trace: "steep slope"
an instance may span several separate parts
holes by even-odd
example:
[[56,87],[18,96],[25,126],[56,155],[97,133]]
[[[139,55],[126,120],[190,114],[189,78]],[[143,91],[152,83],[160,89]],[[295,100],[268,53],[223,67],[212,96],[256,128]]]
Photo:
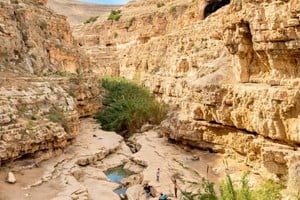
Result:
[[99,94],[99,82],[97,77],[88,74],[89,60],[75,45],[65,16],[58,15],[45,7],[46,1],[27,0],[11,1],[0,1],[0,118],[0,163],[16,159],[23,156],[39,156],[41,160],[61,152],[64,147],[77,135],[79,126],[79,116],[89,115],[99,109],[100,105]]
[[300,158],[299,146],[300,142],[299,121],[300,106],[299,91],[300,45],[300,24],[299,20],[300,4],[297,0],[280,1],[260,1],[232,0],[228,6],[229,1],[185,1],[175,0],[163,1],[146,0],[130,3],[122,9],[120,21],[109,21],[103,18],[91,24],[78,26],[73,30],[76,39],[86,53],[92,57],[93,71],[102,75],[110,75],[121,76],[136,80],[148,87],[162,100],[178,107],[162,125],[162,131],[168,137],[196,147],[227,153],[232,156],[243,155],[246,163],[260,170],[263,177],[274,175],[281,177],[288,174],[290,190],[300,191],[292,185],[298,185],[300,177],[295,175]]
[[47,4],[48,7],[52,9],[56,12],[60,14],[68,17],[68,19],[67,19],[71,26],[84,23],[87,20],[91,17],[96,16],[100,16],[105,14],[111,10],[113,9],[117,9],[121,6],[105,5],[83,3],[75,0],[49,0]]

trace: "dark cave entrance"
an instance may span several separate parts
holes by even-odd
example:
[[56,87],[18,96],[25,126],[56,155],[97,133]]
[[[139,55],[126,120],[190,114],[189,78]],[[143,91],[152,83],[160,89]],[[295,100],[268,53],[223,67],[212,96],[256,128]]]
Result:
[[214,1],[210,3],[205,7],[204,12],[204,18],[205,18],[216,11],[220,8],[230,3],[230,0],[216,0],[218,1]]

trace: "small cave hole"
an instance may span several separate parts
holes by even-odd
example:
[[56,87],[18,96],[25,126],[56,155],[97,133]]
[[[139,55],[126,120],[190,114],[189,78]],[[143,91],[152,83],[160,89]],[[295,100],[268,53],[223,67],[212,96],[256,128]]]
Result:
[[204,12],[204,18],[205,18],[216,11],[220,8],[230,3],[230,0],[216,0],[218,1],[214,1],[210,3],[205,7]]

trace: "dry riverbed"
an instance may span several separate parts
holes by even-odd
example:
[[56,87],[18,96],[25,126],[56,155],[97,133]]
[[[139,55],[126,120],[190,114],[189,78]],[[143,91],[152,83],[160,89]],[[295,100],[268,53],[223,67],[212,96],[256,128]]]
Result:
[[[244,171],[248,169],[242,162],[239,163],[221,154],[211,153],[194,149],[186,148],[168,142],[166,138],[161,137],[156,131],[152,130],[142,133],[138,133],[131,139],[132,143],[131,148],[136,148],[137,152],[133,153],[125,143],[122,137],[113,132],[102,131],[93,119],[82,119],[80,133],[72,145],[65,149],[64,153],[48,160],[35,165],[33,160],[25,159],[9,164],[1,168],[0,175],[0,200],[25,200],[30,199],[34,200],[43,199],[63,200],[80,199],[107,200],[117,200],[121,198],[113,191],[118,188],[119,184],[109,180],[104,173],[108,169],[123,165],[125,168],[135,173],[121,181],[127,188],[128,199],[133,200],[141,200],[146,199],[143,190],[142,184],[147,182],[155,188],[158,194],[161,192],[166,193],[174,199],[174,195],[172,179],[176,176],[178,184],[180,190],[193,190],[199,186],[196,184],[201,182],[202,177],[207,177],[211,180],[217,182],[224,177],[225,170],[231,174],[233,178],[240,178]],[[14,185],[5,182],[5,177],[10,170],[15,174],[17,181]],[[261,178],[253,174],[250,177],[250,183],[255,182]],[[156,180],[156,172],[157,168],[161,168],[160,179],[159,183]],[[224,166],[225,159],[227,164],[227,167]]]

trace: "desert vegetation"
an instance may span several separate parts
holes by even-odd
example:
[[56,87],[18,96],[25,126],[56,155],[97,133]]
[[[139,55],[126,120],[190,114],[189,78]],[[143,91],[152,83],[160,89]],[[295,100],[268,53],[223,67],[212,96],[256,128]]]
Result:
[[84,24],[86,24],[94,22],[98,19],[99,16],[93,16],[91,17],[84,22]]
[[122,15],[121,14],[121,10],[112,10],[109,15],[108,17],[108,21],[109,20],[113,21],[111,22],[115,21],[119,21],[119,20]]
[[241,179],[239,184],[234,184],[230,176],[226,175],[225,179],[221,182],[218,191],[215,190],[215,184],[206,179],[203,179],[200,189],[195,193],[183,191],[181,200],[270,200],[270,199],[274,200],[278,200],[282,199],[281,191],[283,188],[283,186],[270,180],[266,181],[255,189],[251,189],[248,179],[247,180],[248,173],[245,173]]
[[104,78],[102,81],[102,85],[106,92],[103,102],[104,107],[102,111],[95,115],[95,118],[101,123],[102,129],[110,131],[115,131],[124,135],[131,133],[135,131],[140,128],[143,124],[147,123],[154,124],[159,124],[165,116],[167,112],[167,107],[165,104],[157,102],[154,97],[148,90],[134,83],[124,79],[116,78]]
[[162,2],[160,2],[155,5],[157,5],[157,9],[158,8],[165,6],[166,5]]

